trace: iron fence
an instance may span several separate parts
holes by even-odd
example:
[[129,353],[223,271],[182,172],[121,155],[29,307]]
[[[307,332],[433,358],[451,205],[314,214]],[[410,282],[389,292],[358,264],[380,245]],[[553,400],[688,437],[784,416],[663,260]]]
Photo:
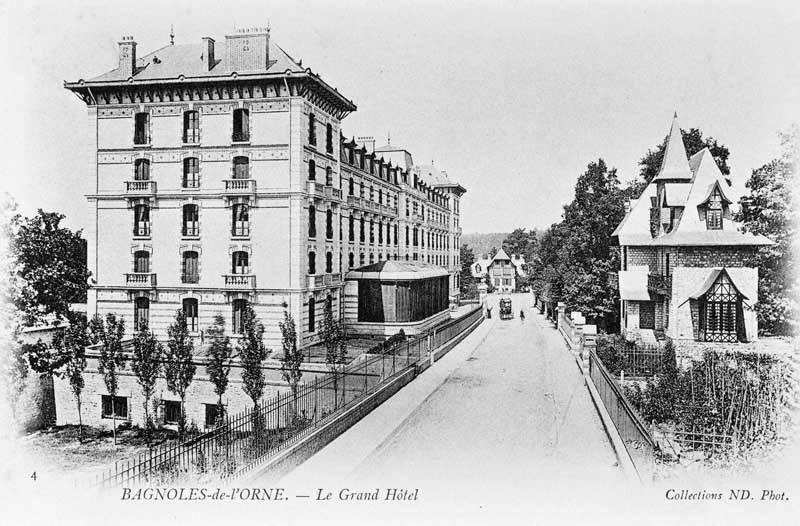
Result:
[[318,376],[311,383],[300,384],[295,392],[288,391],[263,401],[251,409],[224,417],[224,422],[211,431],[188,439],[181,443],[155,447],[133,458],[118,462],[95,480],[94,485],[105,487],[150,484],[175,484],[187,479],[195,482],[236,477],[252,469],[265,460],[276,455],[333,420],[343,412],[428,357],[430,352],[455,338],[482,317],[482,309],[478,308],[468,314],[434,329],[425,334],[390,346],[349,365],[334,369],[324,376]]
[[656,443],[643,420],[630,402],[626,399],[622,390],[614,378],[603,365],[593,350],[589,352],[589,376],[597,390],[603,403],[623,441],[633,463],[640,478],[644,481],[652,476],[655,460]]

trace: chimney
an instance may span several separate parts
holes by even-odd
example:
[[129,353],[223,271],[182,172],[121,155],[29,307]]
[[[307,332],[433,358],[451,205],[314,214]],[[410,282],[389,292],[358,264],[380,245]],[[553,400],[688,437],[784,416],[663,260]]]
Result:
[[215,65],[215,42],[213,38],[209,37],[203,37],[203,48],[205,63],[209,72]]
[[137,45],[132,36],[123,36],[119,44],[119,69],[121,74],[127,78],[131,76],[135,73],[136,65],[136,47]]
[[269,43],[270,35],[269,28],[239,29],[236,34],[225,36],[225,55],[226,67],[230,72],[265,71],[269,66]]

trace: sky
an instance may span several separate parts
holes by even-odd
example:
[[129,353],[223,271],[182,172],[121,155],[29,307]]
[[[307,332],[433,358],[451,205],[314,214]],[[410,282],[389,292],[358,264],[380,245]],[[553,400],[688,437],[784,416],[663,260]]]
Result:
[[142,55],[169,43],[170,25],[174,25],[176,43],[199,42],[204,35],[221,40],[237,27],[270,26],[273,40],[357,104],[358,110],[342,122],[347,136],[373,135],[381,145],[390,133],[392,145],[408,148],[418,165],[432,162],[468,189],[460,208],[464,232],[493,232],[545,226],[559,220],[563,205],[572,199],[575,181],[590,162],[602,157],[626,181],[638,176],[638,160],[666,136],[675,110],[683,128],[697,127],[729,147],[734,186],[741,190],[750,172],[781,153],[777,133],[800,121],[800,2],[679,1],[407,2],[403,1],[267,2],[150,1],[18,2],[0,1],[4,79],[0,95],[0,188],[12,194],[22,214],[31,215],[38,208],[65,213],[67,226],[83,229],[90,219],[85,196],[90,187],[86,106],[63,86],[63,81],[92,77],[116,67],[118,39],[133,34]]

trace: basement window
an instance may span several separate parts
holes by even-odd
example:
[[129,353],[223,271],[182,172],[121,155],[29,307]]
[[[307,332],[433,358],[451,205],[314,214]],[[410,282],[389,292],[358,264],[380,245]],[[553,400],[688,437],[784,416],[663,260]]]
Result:
[[102,418],[115,418],[127,420],[129,418],[128,411],[128,397],[114,396],[112,405],[112,397],[109,395],[101,395]]
[[181,410],[181,406],[180,402],[176,401],[164,401],[164,424],[178,424],[180,419]]

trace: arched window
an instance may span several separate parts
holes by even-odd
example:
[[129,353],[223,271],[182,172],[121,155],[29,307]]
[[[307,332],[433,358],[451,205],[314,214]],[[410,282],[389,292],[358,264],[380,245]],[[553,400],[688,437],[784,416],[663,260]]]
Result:
[[308,308],[308,332],[315,332],[315,311],[316,307],[314,296],[309,297]]
[[233,251],[231,259],[231,270],[232,274],[249,274],[250,270],[249,261],[249,253],[246,251]]
[[360,226],[359,239],[362,244],[365,240],[365,221],[364,217],[360,217]]
[[249,129],[249,110],[240,108],[233,111],[233,129],[232,142],[246,142],[250,140]]
[[314,206],[310,205],[308,209],[308,235],[311,239],[316,237],[316,210]]
[[246,204],[235,204],[232,208],[232,236],[249,236],[249,206]]
[[149,213],[150,209],[148,205],[140,204],[134,206],[134,221],[133,236],[150,236],[150,215]]
[[145,181],[150,180],[150,160],[141,158],[143,159],[135,159],[135,168],[134,179],[138,181]]
[[354,254],[351,252],[348,257],[348,270],[353,268],[355,262],[354,259]]
[[238,156],[233,158],[233,179],[250,179],[249,168],[249,158],[244,156]]
[[199,329],[198,324],[198,300],[193,298],[187,298],[182,301],[183,311],[189,332],[198,332]]
[[351,216],[349,216],[349,241],[353,242],[355,237],[354,232],[354,218],[351,214]]
[[197,143],[200,141],[199,116],[199,111],[194,110],[184,112],[184,120],[183,143]]
[[332,252],[328,251],[326,254],[325,272],[329,274],[333,272],[333,256]]
[[199,256],[197,251],[186,251],[183,253],[182,272],[182,283],[199,283]]
[[715,342],[736,342],[745,340],[742,300],[743,296],[736,287],[726,271],[722,269],[711,286],[699,299],[699,312],[700,340]]
[[315,252],[311,251],[309,252],[308,253],[308,274],[312,275],[316,273],[316,269]]
[[308,162],[308,180],[311,181],[315,181],[316,179],[316,164],[314,160],[310,159]]
[[326,239],[333,239],[333,211],[329,209],[326,212]]
[[242,334],[244,331],[244,326],[243,322],[244,316],[244,312],[247,307],[247,300],[243,299],[234,299],[232,303],[232,330],[233,334]]
[[136,251],[134,254],[134,273],[150,273],[150,253],[147,251]]
[[326,167],[326,174],[325,185],[328,186],[333,186],[333,174],[332,169],[330,166]]
[[199,209],[198,205],[193,204],[183,205],[183,215],[182,234],[185,236],[199,236]]
[[198,188],[200,184],[199,177],[199,159],[194,157],[184,158],[183,177],[183,188]]
[[145,297],[139,297],[134,300],[134,330],[138,330],[142,324],[146,324],[149,323],[149,299]]

